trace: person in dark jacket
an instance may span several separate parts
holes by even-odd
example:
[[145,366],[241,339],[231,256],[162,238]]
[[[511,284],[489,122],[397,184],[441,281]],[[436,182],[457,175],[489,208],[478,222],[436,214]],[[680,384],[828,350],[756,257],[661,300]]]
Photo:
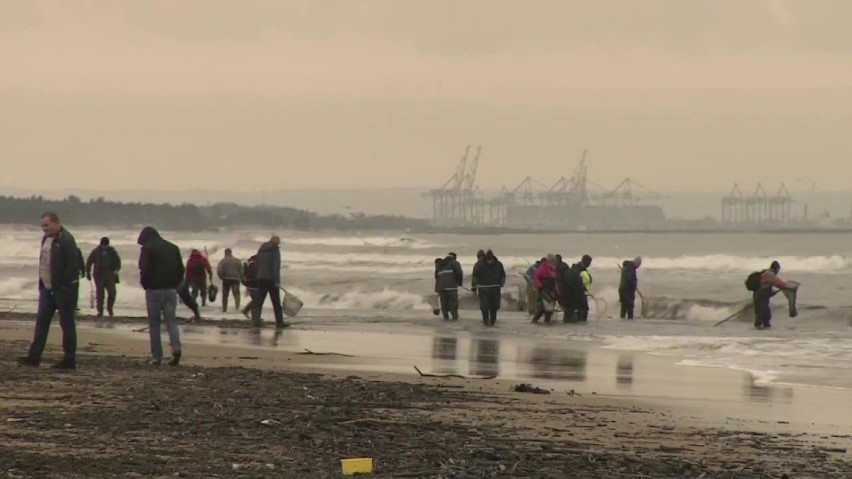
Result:
[[569,264],[563,263],[564,266],[560,268],[559,276],[560,292],[562,303],[564,323],[576,323],[579,319],[579,311],[583,301],[584,292],[579,270],[570,266]]
[[186,271],[185,276],[186,282],[193,300],[197,300],[198,295],[201,294],[201,305],[205,307],[207,299],[207,290],[208,278],[212,284],[212,268],[207,258],[197,249],[192,249],[189,257],[186,263]]
[[102,237],[98,246],[91,251],[86,262],[86,277],[90,281],[94,278],[96,294],[96,303],[97,317],[103,317],[105,291],[107,299],[107,312],[110,317],[114,317],[114,306],[116,298],[116,285],[118,281],[118,273],[121,268],[121,261],[116,249],[110,246],[108,237]]
[[[242,312],[244,316],[254,322],[253,316],[254,304],[256,300],[258,287],[257,282],[257,256],[252,254],[243,265],[243,278],[242,282],[245,287],[249,297],[249,302],[243,307]],[[259,322],[255,322],[255,326],[260,326]]]
[[179,330],[176,322],[177,290],[184,277],[185,270],[179,248],[174,244],[163,239],[155,228],[147,226],[140,232],[137,242],[141,247],[139,260],[140,282],[145,292],[152,357],[151,364],[159,367],[163,358],[160,327],[162,318],[165,318],[172,350],[172,358],[169,364],[175,367],[179,364],[182,354]]
[[[755,316],[754,325],[755,329],[767,329],[771,328],[771,312],[770,301],[776,292],[789,289],[789,285],[778,277],[781,268],[779,261],[773,261],[769,269],[762,272],[760,276],[759,288],[753,292],[753,301]],[[779,289],[773,292],[773,288]]]
[[448,320],[451,318],[455,321],[459,319],[459,308],[458,289],[463,285],[463,271],[454,254],[450,252],[436,267],[435,275],[436,283],[436,291],[439,295],[441,309],[444,320]]
[[634,319],[634,310],[636,293],[638,286],[638,280],[636,271],[640,266],[642,262],[642,258],[638,256],[632,260],[623,261],[618,292],[621,305],[620,314],[620,318],[630,320]]
[[58,312],[60,325],[63,333],[62,343],[64,358],[52,367],[59,369],[76,369],[76,347],[77,339],[75,321],[80,277],[79,251],[74,238],[62,225],[57,214],[53,212],[46,212],[39,218],[43,233],[39,263],[39,300],[33,341],[26,356],[17,359],[19,365],[38,367],[44,350],[53,316]]
[[491,326],[495,325],[497,317],[497,312],[500,308],[501,298],[501,288],[505,286],[506,276],[505,270],[502,263],[497,259],[492,250],[488,250],[476,269],[472,281],[473,286],[478,293],[483,322],[487,326]]
[[474,282],[477,274],[478,269],[480,265],[484,260],[485,254],[484,250],[481,249],[477,251],[476,257],[477,259],[472,269],[471,278],[471,290],[475,297],[477,294],[476,286]]
[[260,247],[257,254],[257,280],[258,284],[257,299],[254,309],[254,321],[258,324],[262,324],[261,311],[267,295],[269,296],[272,303],[277,328],[282,329],[288,327],[284,320],[279,290],[281,282],[280,275],[281,260],[280,249],[280,237],[274,234],[269,242],[263,243]]
[[587,254],[581,258],[581,261],[572,265],[572,269],[576,272],[576,276],[571,276],[580,280],[575,283],[574,302],[577,321],[585,323],[588,319],[589,311],[589,303],[588,301],[589,291],[592,281],[592,277],[588,270],[592,262],[591,256]]

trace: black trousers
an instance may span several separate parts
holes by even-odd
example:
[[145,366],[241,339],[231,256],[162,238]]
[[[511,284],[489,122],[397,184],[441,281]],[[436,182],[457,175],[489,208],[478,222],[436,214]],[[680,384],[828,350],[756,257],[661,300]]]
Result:
[[478,293],[483,322],[486,325],[494,325],[497,318],[497,312],[500,308],[501,298],[501,287],[490,287],[488,288],[477,288]]
[[111,317],[113,314],[113,309],[116,298],[116,284],[114,279],[106,278],[101,278],[95,277],[94,279],[96,295],[96,307],[98,315],[102,317],[104,310],[104,305],[105,294],[106,292],[107,310]]
[[620,317],[622,319],[634,319],[634,311],[636,291],[635,290],[619,289],[619,299],[621,304]]
[[45,289],[40,281],[38,310],[35,325],[34,337],[27,356],[32,360],[39,362],[45,347],[50,327],[54,314],[58,312],[60,324],[63,336],[62,343],[65,361],[75,362],[77,341],[75,319],[78,297],[78,282],[64,289],[52,290]]
[[771,327],[771,319],[772,319],[770,303],[771,295],[767,292],[757,291],[753,293],[753,301],[755,316],[754,327],[760,329]]
[[268,280],[258,280],[258,288],[254,300],[255,305],[253,309],[254,314],[253,319],[258,322],[260,321],[262,308],[268,294],[272,303],[276,323],[278,325],[283,325],[284,321],[279,288],[274,281]]
[[459,316],[459,307],[458,290],[454,289],[444,290],[439,291],[439,295],[442,314],[445,320],[452,318],[452,320],[458,320]]
[[193,300],[196,300],[199,294],[201,295],[201,302],[202,306],[206,305],[207,299],[207,289],[206,280],[201,282],[195,282],[189,283],[189,286]]
[[183,282],[177,287],[177,292],[180,299],[193,313],[196,320],[200,320],[200,312],[198,304],[190,293],[189,285],[185,282]]
[[232,293],[234,297],[235,310],[240,310],[240,281],[227,279],[222,281],[222,310],[223,312],[227,311],[229,293]]

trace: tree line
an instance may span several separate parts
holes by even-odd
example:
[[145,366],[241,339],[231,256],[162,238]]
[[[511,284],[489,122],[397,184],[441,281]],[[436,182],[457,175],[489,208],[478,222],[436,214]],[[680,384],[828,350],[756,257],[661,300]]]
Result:
[[41,196],[22,197],[0,196],[0,224],[32,224],[45,211],[55,211],[65,223],[84,226],[129,226],[150,225],[169,230],[192,230],[258,226],[300,230],[428,229],[430,223],[426,220],[400,216],[355,214],[347,215],[320,215],[306,210],[276,206],[245,206],[232,203],[220,203],[202,206],[186,203],[176,205],[133,202],[119,202],[106,200],[102,197],[85,201],[76,196],[72,195],[62,199],[48,199]]

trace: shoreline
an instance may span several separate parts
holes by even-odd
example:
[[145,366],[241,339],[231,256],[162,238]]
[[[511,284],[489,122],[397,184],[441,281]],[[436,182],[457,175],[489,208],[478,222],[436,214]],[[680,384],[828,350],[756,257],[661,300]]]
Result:
[[[849,394],[852,401],[852,387],[813,383],[785,381],[772,374],[767,378],[764,371],[754,371],[742,366],[712,364],[674,354],[668,354],[640,349],[611,347],[604,344],[601,339],[587,336],[567,337],[568,341],[581,346],[586,345],[620,355],[639,355],[657,358],[671,366],[693,370],[721,371],[750,379],[754,387],[765,388],[798,388],[812,390],[823,390]],[[284,331],[300,330],[304,334],[313,331],[324,331],[334,334],[381,334],[381,328],[377,328],[371,322],[339,323],[336,315],[328,318],[320,316],[285,318],[290,327]],[[239,319],[222,317],[204,318],[201,322],[189,321],[191,315],[185,314],[185,318],[178,316],[178,323],[181,327],[193,330],[199,328],[216,328],[221,330],[258,331],[272,334],[274,330],[273,323],[267,319],[265,326],[259,329],[251,325],[249,321],[240,316]],[[78,327],[100,329],[125,328],[140,326],[136,330],[147,327],[148,321],[146,317],[134,315],[118,315],[113,318],[97,318],[91,313],[76,316]],[[396,323],[387,323],[387,328],[400,334],[434,334],[435,329],[445,325],[440,322],[419,324],[404,320]],[[0,311],[0,330],[4,323],[24,323],[35,319],[35,312]],[[530,337],[507,332],[499,335],[511,337],[520,342],[542,341],[551,345],[559,340]],[[477,331],[478,321],[471,329],[469,324],[459,331],[465,334]],[[322,321],[329,318],[329,322]]]
[[[573,395],[558,389],[543,395],[509,392],[519,380],[420,377],[416,375],[348,369],[352,358],[241,346],[187,342],[185,360],[179,368],[145,366],[148,336],[85,328],[80,336],[80,369],[66,373],[15,366],[13,357],[25,349],[30,329],[3,322],[0,343],[0,383],[6,385],[0,399],[0,432],[12,440],[0,444],[0,471],[12,471],[14,477],[159,477],[179,473],[181,477],[339,477],[342,457],[374,457],[377,477],[471,478],[476,477],[688,477],[747,478],[811,476],[816,477],[847,477],[851,470],[849,429],[829,433],[794,421],[767,422],[688,414],[653,398],[596,394],[577,388]],[[57,327],[50,338],[45,360],[59,355]],[[209,328],[219,337],[231,331]]]
[[[562,394],[571,391],[587,396],[623,401],[679,412],[686,416],[708,418],[711,422],[752,421],[765,425],[787,424],[813,431],[836,433],[844,428],[852,429],[852,418],[841,413],[852,398],[852,390],[802,385],[756,384],[754,377],[745,372],[722,367],[683,365],[676,358],[640,352],[610,350],[590,341],[543,340],[517,337],[497,331],[459,330],[437,331],[405,327],[382,331],[368,325],[344,328],[302,329],[299,325],[280,331],[269,328],[231,327],[210,321],[181,325],[185,360],[200,366],[230,364],[220,358],[249,357],[268,359],[283,358],[283,362],[273,361],[273,367],[296,365],[313,373],[340,376],[355,374],[410,382],[420,380],[416,368],[427,374],[456,375],[467,377],[496,376],[492,383],[503,388],[506,384],[531,383]],[[81,323],[78,327],[79,342],[110,346],[111,353],[148,356],[148,334],[132,326],[146,324],[140,321],[129,321],[123,324]],[[31,325],[16,321],[0,321],[0,331],[5,339],[30,340]],[[57,346],[61,335],[55,326],[49,341]]]

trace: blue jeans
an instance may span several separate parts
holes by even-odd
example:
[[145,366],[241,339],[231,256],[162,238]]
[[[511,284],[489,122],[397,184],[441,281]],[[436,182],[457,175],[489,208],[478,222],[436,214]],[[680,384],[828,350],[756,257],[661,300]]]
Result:
[[180,335],[176,320],[177,293],[175,289],[160,289],[156,290],[145,290],[146,301],[149,324],[149,329],[152,357],[156,360],[163,360],[163,355],[160,326],[162,317],[164,317],[167,325],[171,347],[173,354],[181,351]]
[[28,358],[39,361],[44,350],[54,313],[58,312],[59,320],[63,335],[62,341],[65,360],[73,362],[76,356],[76,345],[77,341],[75,321],[75,314],[77,306],[78,292],[78,282],[66,288],[57,290],[46,290],[39,281],[39,300],[35,328],[34,338],[28,353]]

